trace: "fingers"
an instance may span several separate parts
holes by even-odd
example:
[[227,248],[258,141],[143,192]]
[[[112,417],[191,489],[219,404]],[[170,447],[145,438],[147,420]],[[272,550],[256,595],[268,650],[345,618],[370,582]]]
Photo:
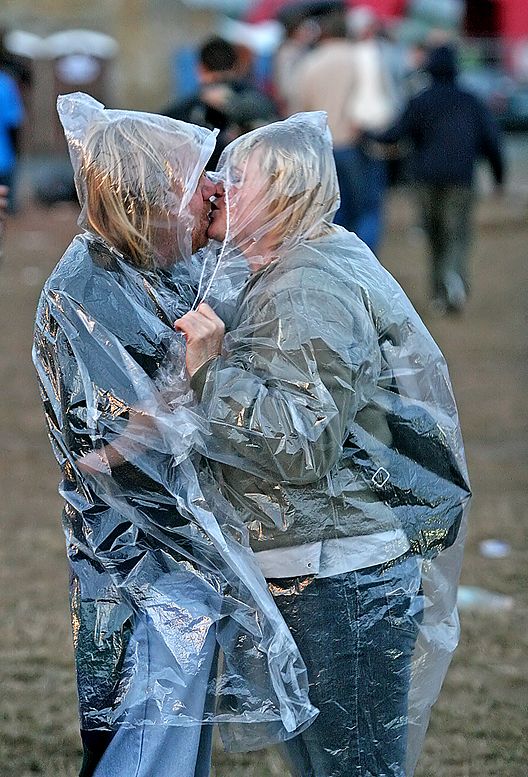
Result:
[[186,314],[174,323],[174,328],[184,333],[189,338],[199,336],[208,327],[204,327],[203,317],[195,311],[193,311]]
[[185,333],[188,336],[202,336],[206,337],[212,334],[224,334],[225,326],[223,322],[205,302],[199,305],[196,311],[190,311],[179,319],[174,322],[174,328]]
[[0,185],[0,219],[4,218],[7,214],[6,213],[8,202],[9,187],[4,185]]
[[175,329],[183,332],[186,338],[186,363],[188,374],[192,377],[197,370],[211,359],[221,354],[222,350],[225,327],[222,321],[204,302],[196,311],[191,311],[183,316],[174,323]]
[[77,465],[82,473],[96,475],[102,473],[107,474],[111,474],[111,469],[104,453],[99,451],[94,450],[82,455],[77,461]]

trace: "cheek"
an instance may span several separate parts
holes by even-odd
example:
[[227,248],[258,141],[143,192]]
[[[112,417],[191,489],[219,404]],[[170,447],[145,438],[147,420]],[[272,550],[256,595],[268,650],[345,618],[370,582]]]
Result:
[[230,221],[233,231],[240,232],[245,232],[259,226],[262,222],[263,218],[262,197],[256,196],[254,191],[249,191],[239,190],[233,197],[230,203]]
[[195,193],[189,202],[188,210],[191,215],[196,218],[196,217],[200,216],[206,207],[206,203],[205,203],[201,194],[197,194]]

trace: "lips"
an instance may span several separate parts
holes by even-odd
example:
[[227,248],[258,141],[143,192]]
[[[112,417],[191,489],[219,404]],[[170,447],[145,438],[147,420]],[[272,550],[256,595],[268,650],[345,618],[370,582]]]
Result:
[[211,209],[208,215],[210,223],[215,220],[216,215],[220,212],[220,209],[214,204],[212,204]]

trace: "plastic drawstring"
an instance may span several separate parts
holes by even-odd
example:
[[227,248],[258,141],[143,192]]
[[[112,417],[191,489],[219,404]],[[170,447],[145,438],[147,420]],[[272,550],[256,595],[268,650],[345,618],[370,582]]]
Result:
[[191,310],[195,310],[206,298],[210,290],[225,252],[227,245],[228,237],[230,230],[230,208],[228,190],[229,190],[228,181],[226,181],[226,185],[224,188],[224,195],[226,207],[226,229],[225,234],[220,251],[218,255],[216,265],[211,277],[203,294],[204,295],[200,297],[201,288],[205,272],[206,262],[203,264],[198,287],[196,298]]

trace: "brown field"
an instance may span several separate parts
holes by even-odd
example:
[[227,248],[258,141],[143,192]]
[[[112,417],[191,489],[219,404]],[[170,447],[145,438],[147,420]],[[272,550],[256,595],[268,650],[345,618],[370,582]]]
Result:
[[[522,777],[528,773],[528,748],[526,740],[528,655],[528,610],[526,518],[527,455],[526,368],[527,207],[511,195],[507,201],[484,200],[479,207],[479,228],[473,254],[474,292],[465,315],[451,319],[429,319],[425,303],[423,240],[411,225],[409,209],[399,194],[391,196],[390,227],[381,257],[407,290],[447,356],[460,410],[474,492],[463,579],[465,585],[477,585],[515,597],[512,612],[462,612],[462,640],[435,710],[416,777]],[[0,374],[2,465],[0,472],[2,541],[0,547],[0,656],[1,680],[0,713],[0,777],[75,777],[80,761],[71,642],[67,612],[67,572],[60,518],[60,500],[56,492],[58,474],[45,433],[30,356],[32,319],[40,287],[76,229],[74,208],[64,205],[47,211],[30,206],[10,222],[0,274]],[[285,774],[275,753],[230,757],[217,752],[213,777],[271,777]],[[479,554],[479,541],[496,537],[508,541],[513,549],[506,559],[486,559]]]

